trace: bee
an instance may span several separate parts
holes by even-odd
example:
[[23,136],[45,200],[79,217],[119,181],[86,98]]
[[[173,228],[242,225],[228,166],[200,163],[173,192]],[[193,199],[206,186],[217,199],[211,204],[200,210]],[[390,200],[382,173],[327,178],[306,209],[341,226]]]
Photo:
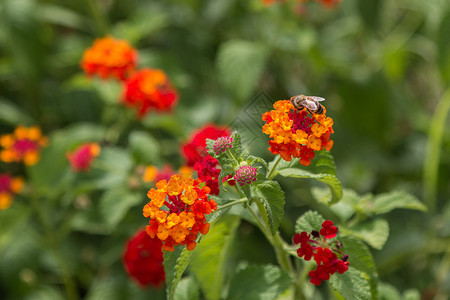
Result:
[[316,114],[322,114],[324,113],[324,109],[322,105],[317,102],[322,101],[326,100],[322,97],[312,96],[298,95],[297,96],[293,96],[290,100],[292,104],[296,109],[300,110],[304,108],[306,108],[311,114],[315,113]]

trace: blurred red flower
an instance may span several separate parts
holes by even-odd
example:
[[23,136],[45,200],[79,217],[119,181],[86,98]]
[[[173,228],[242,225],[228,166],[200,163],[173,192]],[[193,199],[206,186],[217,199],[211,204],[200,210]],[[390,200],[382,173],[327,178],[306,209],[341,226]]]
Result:
[[96,143],[86,143],[81,145],[72,152],[67,152],[67,157],[69,161],[74,172],[78,172],[89,171],[91,164],[96,157],[100,154],[100,146]]
[[224,136],[226,137],[230,136],[230,132],[228,128],[223,126],[219,126],[212,124],[206,124],[206,125],[192,132],[192,133],[189,139],[186,143],[182,145],[182,153],[187,160],[187,166],[194,166],[195,163],[200,160],[207,155],[206,144],[206,139],[210,139],[215,140],[219,138]]
[[162,242],[157,238],[152,238],[147,234],[145,230],[138,230],[135,234],[128,242],[123,257],[123,261],[125,269],[129,275],[137,281],[141,287],[146,287],[150,285],[156,288],[161,288],[165,280],[165,274],[163,262]]
[[0,210],[4,210],[8,208],[11,204],[13,199],[13,195],[18,193],[22,190],[23,184],[23,179],[19,177],[12,177],[11,175],[7,174],[0,174]]
[[178,100],[178,95],[176,90],[172,86],[166,74],[162,70],[156,69],[144,68],[132,74],[124,83],[124,87],[122,99],[123,103],[128,106],[134,107],[137,109],[139,117],[142,117],[152,109],[159,111],[169,111],[174,107]]

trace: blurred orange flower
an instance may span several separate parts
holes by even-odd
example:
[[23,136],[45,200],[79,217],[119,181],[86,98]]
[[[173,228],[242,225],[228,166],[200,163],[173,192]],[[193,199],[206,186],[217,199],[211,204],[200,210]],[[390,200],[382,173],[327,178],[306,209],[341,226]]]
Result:
[[0,210],[4,210],[8,208],[11,204],[13,199],[14,194],[17,194],[22,190],[23,186],[23,179],[19,177],[13,177],[8,174],[0,174]]
[[269,149],[273,154],[279,154],[285,161],[291,161],[292,157],[300,158],[300,163],[306,166],[310,164],[315,155],[314,151],[319,151],[323,149],[330,151],[334,143],[330,138],[330,134],[334,132],[332,128],[333,120],[325,115],[326,111],[324,106],[324,114],[315,114],[309,115],[306,109],[296,110],[289,100],[279,100],[272,106],[276,109],[263,113],[262,120],[267,122],[263,126],[262,131],[267,134],[273,139],[269,141],[270,146]]
[[81,62],[81,66],[88,76],[96,75],[103,79],[113,77],[123,81],[136,66],[138,55],[137,51],[126,41],[113,38],[113,37],[109,36],[95,40],[93,46],[87,49],[84,53]]
[[0,153],[0,160],[7,163],[24,161],[25,165],[30,166],[35,164],[39,161],[41,148],[48,144],[48,138],[42,135],[40,127],[35,126],[31,127],[17,126],[12,134],[7,134],[0,136],[0,144],[4,149]]

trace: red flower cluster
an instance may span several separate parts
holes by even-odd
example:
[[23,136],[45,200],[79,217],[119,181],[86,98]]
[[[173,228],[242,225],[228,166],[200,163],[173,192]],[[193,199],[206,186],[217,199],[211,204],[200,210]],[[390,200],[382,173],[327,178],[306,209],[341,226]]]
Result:
[[197,171],[198,177],[201,181],[205,182],[206,186],[208,186],[211,190],[210,194],[214,195],[218,195],[220,191],[219,190],[219,184],[218,180],[221,170],[218,168],[219,164],[218,160],[209,155],[207,155],[200,160],[196,162],[193,168]]
[[69,161],[74,172],[78,172],[89,171],[91,164],[96,157],[100,154],[100,148],[99,144],[95,143],[86,143],[81,145],[73,151],[67,153],[67,157]]
[[163,262],[162,242],[157,238],[152,238],[147,234],[145,230],[139,230],[128,242],[123,257],[123,262],[125,269],[130,276],[136,280],[143,287],[151,285],[159,289],[165,281],[165,274]]
[[[295,244],[300,244],[300,248],[297,251],[298,256],[306,260],[310,260],[313,256],[317,264],[316,269],[309,272],[310,282],[315,285],[320,285],[322,281],[328,280],[332,274],[337,272],[341,274],[348,270],[348,255],[343,254],[343,253],[334,247],[340,248],[340,243],[336,241],[332,242],[328,241],[336,236],[338,230],[336,226],[334,226],[332,221],[327,220],[322,223],[322,228],[320,232],[314,231],[311,234],[313,238],[305,231],[295,234],[293,240]],[[336,253],[337,253],[343,256],[339,260]]]
[[216,140],[220,137],[226,137],[230,136],[229,128],[225,127],[217,126],[213,124],[208,124],[193,132],[188,142],[182,145],[182,154],[186,157],[188,166],[194,166],[195,163],[200,160],[207,155],[206,144],[206,139]]
[[124,83],[124,87],[122,100],[125,105],[134,107],[138,110],[138,114],[141,118],[149,111],[152,109],[159,111],[170,111],[178,101],[178,95],[176,91],[172,86],[166,74],[162,70],[145,68],[132,74]]
[[81,66],[88,76],[97,75],[103,79],[113,77],[123,81],[136,66],[137,59],[138,55],[136,50],[129,45],[127,41],[117,39],[108,36],[100,39],[96,39],[92,47],[87,49],[84,53],[81,62]]
[[206,234],[209,230],[209,224],[206,220],[205,216],[217,209],[217,205],[214,200],[210,200],[207,195],[211,190],[206,186],[200,187],[201,179],[184,178],[180,175],[173,175],[169,181],[163,180],[156,184],[157,189],[151,188],[146,195],[152,200],[144,206],[143,211],[144,216],[150,218],[149,223],[146,228],[148,235],[153,238],[156,237],[163,242],[162,250],[170,251],[174,251],[174,246],[181,245],[186,245],[186,250],[193,250],[196,246],[196,240],[199,233]]
[[13,199],[14,194],[18,194],[22,189],[23,185],[23,179],[19,177],[13,177],[8,174],[0,174],[0,210],[4,210],[8,208],[11,204]]

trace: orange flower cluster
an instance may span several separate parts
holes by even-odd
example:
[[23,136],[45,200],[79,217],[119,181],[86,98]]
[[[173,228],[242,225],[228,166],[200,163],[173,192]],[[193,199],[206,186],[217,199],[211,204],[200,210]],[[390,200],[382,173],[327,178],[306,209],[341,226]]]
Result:
[[90,76],[95,74],[104,79],[111,77],[113,77],[123,81],[131,71],[135,69],[138,55],[136,50],[132,47],[131,47],[127,41],[117,39],[108,36],[100,39],[96,39],[92,47],[87,49],[84,53],[81,61],[81,65],[84,71]]
[[14,194],[18,194],[22,189],[23,185],[23,179],[19,177],[13,177],[8,174],[0,174],[0,210],[4,210],[6,209],[11,205],[13,197]]
[[[201,181],[197,179],[185,178],[178,174],[171,177],[168,182],[164,180],[159,181],[156,185],[157,189],[151,188],[146,195],[152,200],[144,206],[143,211],[144,216],[150,218],[149,223],[146,227],[146,231],[151,238],[158,237],[163,243],[162,249],[169,251],[174,251],[174,246],[181,245],[186,245],[186,250],[193,250],[196,246],[196,240],[199,232],[205,235],[209,230],[209,224],[206,220],[205,215],[209,214],[218,208],[214,200],[209,200],[207,196],[211,190],[206,186],[200,187]],[[166,209],[163,209],[164,205]]]
[[39,156],[41,148],[47,145],[48,141],[47,137],[43,136],[40,128],[36,126],[31,127],[17,126],[13,133],[0,136],[0,144],[4,149],[0,153],[0,160],[7,163],[24,161],[25,165],[30,166],[36,164],[39,160]]
[[261,130],[274,140],[269,141],[270,146],[269,149],[273,154],[279,154],[285,161],[291,161],[292,157],[296,158],[300,158],[300,164],[308,166],[315,155],[314,151],[319,151],[323,149],[330,151],[334,143],[330,138],[330,134],[334,132],[332,128],[333,120],[325,115],[326,111],[324,107],[324,114],[313,114],[310,118],[306,109],[296,110],[289,100],[281,100],[276,102],[273,106],[275,110],[263,113],[262,120],[267,122]]
[[125,105],[136,107],[140,117],[144,116],[152,108],[158,111],[170,111],[176,103],[178,99],[178,95],[176,91],[172,86],[166,74],[162,70],[156,69],[145,68],[135,72],[124,82],[124,88],[122,100]]
[[[177,173],[169,164],[165,164],[160,170],[156,166],[150,165],[146,167],[142,176],[142,180],[145,182],[158,182],[164,179],[169,180],[171,176],[176,175]],[[193,172],[192,168],[188,166],[181,166],[179,169],[178,173],[182,175],[183,178],[187,178],[191,176]]]

